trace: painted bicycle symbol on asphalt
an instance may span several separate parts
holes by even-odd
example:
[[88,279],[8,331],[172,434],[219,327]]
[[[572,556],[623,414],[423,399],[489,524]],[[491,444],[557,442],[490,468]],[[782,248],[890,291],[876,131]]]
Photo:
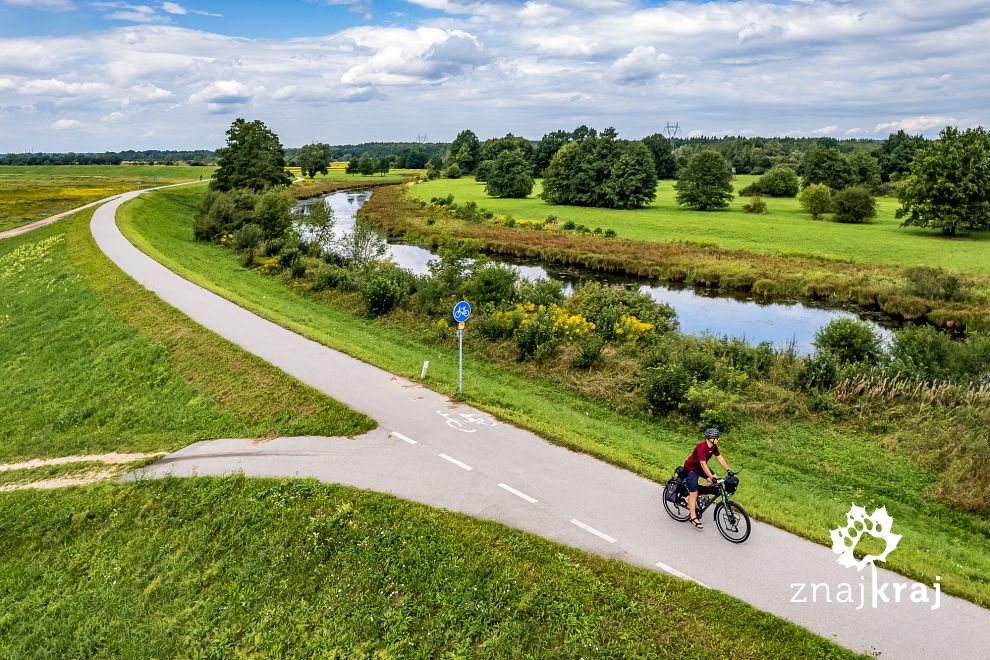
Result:
[[477,428],[468,428],[471,427],[486,426],[493,427],[499,424],[489,417],[473,413],[459,413],[455,414],[442,410],[438,410],[437,414],[444,418],[449,427],[456,430],[467,433],[473,433],[477,431]]

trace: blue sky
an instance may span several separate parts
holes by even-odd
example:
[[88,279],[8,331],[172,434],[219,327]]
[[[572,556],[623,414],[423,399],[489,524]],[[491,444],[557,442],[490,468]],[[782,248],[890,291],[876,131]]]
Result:
[[754,0],[694,2],[649,2],[634,0],[331,0],[135,2],[67,0],[0,0],[0,151],[216,147],[223,142],[223,132],[235,116],[264,119],[290,147],[317,140],[335,143],[412,138],[421,133],[445,141],[469,126],[484,138],[512,132],[534,138],[556,128],[615,125],[623,137],[641,137],[677,120],[688,134],[883,136],[899,128],[932,135],[949,123],[962,126],[990,124],[990,3],[985,0]]

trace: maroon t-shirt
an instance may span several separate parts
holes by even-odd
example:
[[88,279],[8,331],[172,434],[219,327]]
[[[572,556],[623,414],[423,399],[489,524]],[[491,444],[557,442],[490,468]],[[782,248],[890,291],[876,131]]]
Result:
[[703,441],[698,444],[694,450],[684,463],[684,470],[691,471],[703,472],[702,463],[707,463],[710,458],[714,455],[720,455],[718,446],[714,444],[709,448],[707,441]]

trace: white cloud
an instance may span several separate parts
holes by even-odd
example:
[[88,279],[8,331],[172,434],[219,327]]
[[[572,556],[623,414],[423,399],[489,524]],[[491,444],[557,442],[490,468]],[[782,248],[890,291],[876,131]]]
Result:
[[833,124],[834,125],[828,125],[812,131],[813,134],[826,135],[830,135],[838,131],[839,127]]
[[19,93],[30,96],[55,97],[72,97],[102,95],[106,95],[111,91],[111,87],[105,83],[91,81],[78,83],[54,79],[47,79],[43,80],[31,80],[24,83],[19,87]]
[[671,56],[665,53],[660,53],[652,46],[636,46],[632,51],[620,58],[613,64],[612,68],[620,81],[634,83],[644,83],[656,78],[664,67],[672,61]]
[[341,82],[358,87],[372,85],[410,85],[420,83],[436,83],[463,73],[468,69],[485,61],[481,45],[473,35],[459,30],[443,30],[435,28],[420,28],[414,31],[393,29],[385,36],[392,37],[381,40],[377,31],[373,34],[367,31],[356,31],[352,33],[356,44],[365,48],[381,45],[374,53],[346,71],[341,77]]
[[930,129],[941,128],[947,125],[953,124],[957,121],[952,117],[944,116],[915,116],[879,123],[876,126],[874,131],[878,133],[886,131],[895,132],[902,130],[911,133],[919,133]]
[[63,118],[57,120],[50,125],[50,128],[54,130],[64,130],[73,129],[81,126],[81,122],[76,119],[71,119]]
[[161,7],[164,12],[176,15],[186,15],[189,11],[181,5],[177,3],[171,2],[163,2]]
[[3,4],[8,5],[58,11],[67,11],[75,9],[75,4],[70,0],[3,0]]
[[218,111],[222,106],[237,105],[249,102],[253,97],[247,85],[235,80],[219,80],[204,87],[189,97],[189,104],[194,105],[206,103],[210,111]]
[[126,119],[126,115],[118,111],[115,111],[103,116],[98,120],[103,123],[120,123]]

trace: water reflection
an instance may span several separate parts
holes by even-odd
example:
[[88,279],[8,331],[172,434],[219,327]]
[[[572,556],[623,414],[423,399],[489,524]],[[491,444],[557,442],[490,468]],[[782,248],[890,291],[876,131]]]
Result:
[[[824,325],[836,318],[857,318],[856,314],[846,311],[820,308],[800,303],[766,303],[707,292],[703,295],[691,287],[651,283],[641,278],[603,274],[592,271],[492,257],[492,261],[511,265],[524,277],[531,279],[550,277],[564,282],[566,291],[570,291],[578,283],[592,280],[638,288],[656,300],[667,304],[675,309],[682,330],[687,333],[700,335],[705,333],[743,339],[751,343],[768,342],[780,349],[792,344],[800,354],[812,353],[814,335]],[[334,212],[336,237],[353,230],[358,209],[370,198],[371,191],[346,191],[332,194],[322,199],[308,200],[298,206],[304,213],[310,204],[323,202],[328,204]],[[417,274],[427,274],[429,261],[435,257],[434,252],[416,245],[389,243],[389,256],[398,266]],[[886,339],[890,337],[890,331],[869,320]]]

